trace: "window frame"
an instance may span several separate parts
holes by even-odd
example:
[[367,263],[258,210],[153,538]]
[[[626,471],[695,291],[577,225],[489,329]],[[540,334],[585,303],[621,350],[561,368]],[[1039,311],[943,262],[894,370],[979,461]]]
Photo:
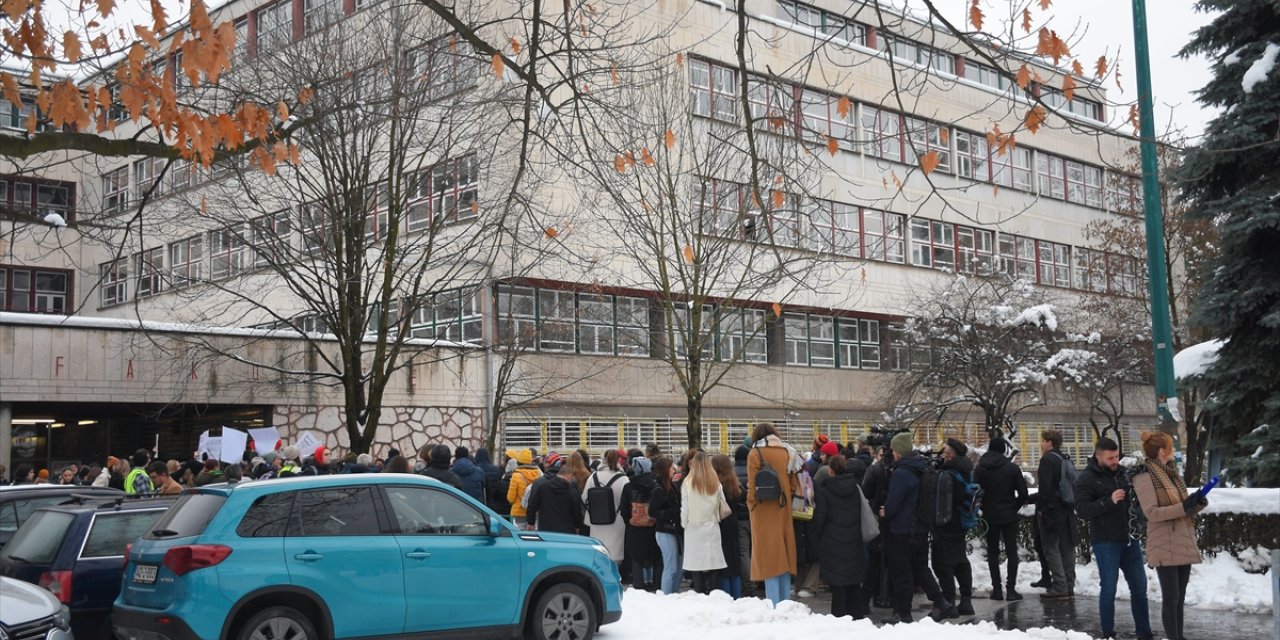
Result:
[[135,253],[132,257],[132,263],[135,281],[134,294],[136,298],[140,299],[157,295],[165,291],[166,273],[164,259],[166,252],[166,247],[162,245]]
[[99,264],[100,292],[100,306],[105,308],[125,303],[129,301],[128,293],[129,289],[129,260],[126,256],[114,260]]
[[[74,274],[73,270],[53,269],[0,263],[0,311],[19,313],[42,313],[58,315],[65,315],[73,298]],[[16,284],[18,271],[25,275],[26,288],[20,291],[26,300],[25,309],[13,308],[17,293]],[[53,276],[62,280],[64,287],[61,291],[50,289],[41,289],[41,276]],[[47,301],[60,301],[60,305],[48,305]]]

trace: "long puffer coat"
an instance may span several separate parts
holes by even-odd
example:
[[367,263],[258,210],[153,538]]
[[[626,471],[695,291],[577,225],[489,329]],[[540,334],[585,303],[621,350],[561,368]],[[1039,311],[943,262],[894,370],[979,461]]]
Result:
[[857,476],[853,473],[841,473],[827,479],[817,493],[817,501],[809,533],[818,540],[818,557],[822,582],[830,586],[844,586],[862,584],[865,570],[864,550],[861,532],[862,505],[865,499],[862,494]]

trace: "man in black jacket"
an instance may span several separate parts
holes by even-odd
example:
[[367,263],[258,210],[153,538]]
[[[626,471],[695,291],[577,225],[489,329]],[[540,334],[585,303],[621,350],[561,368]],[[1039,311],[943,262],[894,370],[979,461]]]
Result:
[[580,494],[568,481],[559,475],[560,463],[553,463],[541,479],[532,487],[527,512],[527,520],[530,527],[537,530],[570,534],[578,534],[584,522],[584,508]]
[[1115,597],[1119,575],[1122,571],[1129,587],[1131,608],[1138,640],[1149,640],[1153,637],[1149,615],[1143,548],[1136,531],[1131,531],[1130,520],[1134,504],[1128,474],[1119,465],[1119,445],[1109,438],[1101,438],[1096,442],[1094,455],[1088,459],[1087,467],[1080,472],[1075,483],[1076,512],[1088,522],[1092,550],[1100,575],[1099,613],[1104,638],[1115,638]]
[[[965,487],[973,478],[973,465],[967,457],[968,447],[956,438],[948,438],[944,446],[942,471],[952,476],[953,484],[953,498],[951,508],[951,518],[946,524],[933,527],[931,549],[932,567],[945,599],[956,604],[959,615],[974,615],[972,604],[972,571],[968,560],[965,530],[961,522],[960,509],[965,497]],[[957,584],[959,589],[957,598]]]
[[[882,534],[867,544],[868,559],[861,596],[869,602],[873,599],[876,607],[885,608],[890,607],[890,597],[885,568],[885,523],[881,517],[879,524]],[[871,464],[864,476],[862,486],[863,494],[870,504],[873,513],[878,515],[887,498],[889,479],[892,469],[892,456],[886,455],[883,446],[878,460]]]
[[[976,473],[976,480],[984,492],[982,510],[988,529],[985,537],[987,561],[992,583],[992,599],[1015,601],[1023,598],[1016,590],[1019,562],[1017,541],[1019,518],[1018,510],[1027,503],[1029,492],[1021,468],[1011,460],[1014,453],[1011,443],[1002,438],[991,439],[988,451],[981,456]],[[1007,560],[1007,584],[1001,582],[999,555],[1002,540]]]
[[462,490],[462,480],[450,469],[450,461],[452,454],[448,446],[443,444],[438,444],[430,450],[428,466],[420,473],[422,475],[433,478]]
[[1041,599],[1052,600],[1070,599],[1073,595],[1075,580],[1074,524],[1074,501],[1067,498],[1075,491],[1073,486],[1062,487],[1063,465],[1068,464],[1068,459],[1062,451],[1062,436],[1056,429],[1042,431],[1040,446],[1043,454],[1038,468],[1036,507],[1038,524],[1044,552],[1044,562],[1048,565],[1052,583],[1048,590],[1041,595]]

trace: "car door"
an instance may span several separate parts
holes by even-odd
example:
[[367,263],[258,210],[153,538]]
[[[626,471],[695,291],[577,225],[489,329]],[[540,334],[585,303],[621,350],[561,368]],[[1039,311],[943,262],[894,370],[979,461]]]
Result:
[[107,613],[120,591],[125,547],[141,536],[164,514],[166,505],[160,508],[107,511],[95,514],[76,561],[73,576],[73,597],[69,605],[74,609]]
[[395,536],[384,530],[373,486],[345,486],[300,491],[295,499],[284,551],[291,584],[314,592],[322,598],[331,615],[335,638],[397,634],[402,633],[405,609],[404,584],[401,574],[401,552]]
[[402,556],[404,589],[406,594],[405,632],[417,633],[450,629],[505,626],[516,623],[519,615],[522,578],[518,543],[510,536],[489,536],[486,514],[465,500],[443,489],[391,485],[383,488]]

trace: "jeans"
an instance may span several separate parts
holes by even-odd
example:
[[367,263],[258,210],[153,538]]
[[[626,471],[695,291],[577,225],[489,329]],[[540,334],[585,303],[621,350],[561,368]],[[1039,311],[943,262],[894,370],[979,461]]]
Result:
[[719,588],[733,598],[737,599],[742,597],[742,580],[741,576],[730,576],[722,572],[719,582]]
[[1075,547],[1072,531],[1074,515],[1069,511],[1061,513],[1054,513],[1039,519],[1040,532],[1044,555],[1044,563],[1048,567],[1052,582],[1050,592],[1065,593],[1074,592],[1075,576]]
[[888,563],[891,575],[893,610],[900,618],[906,620],[910,619],[912,597],[916,586],[921,587],[928,599],[940,608],[946,607],[946,601],[929,566],[929,539],[927,534],[908,535],[904,534],[890,534],[888,542]]
[[1000,551],[1002,542],[1007,561],[1007,576],[1008,584],[1011,588],[1017,584],[1019,559],[1017,542],[1018,524],[1016,521],[1008,524],[990,525],[985,537],[987,561],[993,588],[1002,586],[1000,570]]
[[765,579],[764,582],[766,598],[772,602],[775,606],[790,597],[792,578],[790,572],[785,572],[780,575]]
[[1103,635],[1115,633],[1115,597],[1120,573],[1123,572],[1131,597],[1130,603],[1136,632],[1139,636],[1151,633],[1143,550],[1140,541],[1131,540],[1127,543],[1117,542],[1097,542],[1091,545],[1100,576],[1099,610]]
[[1186,590],[1188,584],[1191,568],[1190,564],[1177,566],[1165,566],[1156,568],[1157,576],[1161,587],[1162,621],[1164,628],[1164,636],[1169,640],[1184,640],[1184,613]]
[[682,575],[679,547],[679,538],[676,534],[663,532],[656,532],[656,538],[662,557],[663,565],[660,588],[664,594],[672,594],[678,591]]

